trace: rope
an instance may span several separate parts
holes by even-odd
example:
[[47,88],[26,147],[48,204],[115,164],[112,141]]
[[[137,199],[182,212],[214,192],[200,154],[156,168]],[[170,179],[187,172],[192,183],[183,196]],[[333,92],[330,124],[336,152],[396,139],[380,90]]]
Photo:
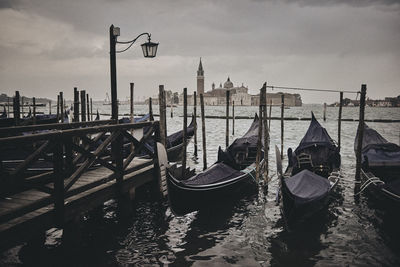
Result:
[[[253,169],[249,168],[247,168],[243,170],[240,170],[246,174],[249,174],[253,179],[257,184],[257,181],[253,175],[250,173],[256,169],[257,168],[251,168]],[[245,171],[249,169],[250,169],[249,171]]]
[[[361,185],[360,190],[359,192],[354,195],[356,196],[360,194],[367,188],[372,184],[377,184],[375,183],[382,184],[386,184],[377,177],[373,176],[371,177],[370,177]],[[363,175],[367,176],[364,171],[361,170]]]
[[354,93],[358,94],[360,92],[356,91],[348,91],[342,90],[326,89],[308,88],[292,87],[274,86],[267,86],[267,88],[271,88],[272,89],[276,88],[277,89],[292,90],[309,91],[329,92],[337,92],[350,93]]

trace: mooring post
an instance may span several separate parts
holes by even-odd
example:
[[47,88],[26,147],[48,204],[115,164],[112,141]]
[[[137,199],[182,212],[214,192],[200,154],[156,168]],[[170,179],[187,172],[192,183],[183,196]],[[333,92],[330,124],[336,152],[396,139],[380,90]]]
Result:
[[327,105],[328,104],[324,103],[323,114],[323,121],[326,121],[326,115]]
[[23,110],[24,104],[24,96],[21,97],[20,107],[21,113],[20,111],[21,115],[21,118],[25,117],[24,116],[24,108]]
[[282,92],[281,97],[281,159],[283,159],[284,151],[283,152],[284,146],[284,95]]
[[49,100],[49,115],[53,114],[51,112],[51,103],[52,105],[51,100]]
[[203,94],[200,94],[200,101],[201,111],[202,129],[202,140],[203,158],[203,170],[206,170],[207,168],[207,162],[206,143],[206,137],[205,122],[205,118],[204,103],[204,99]]
[[152,106],[152,99],[150,96],[149,101],[149,119],[150,121],[154,121]]
[[90,115],[91,119],[89,120],[93,121],[93,105],[92,98],[90,98]]
[[15,101],[14,106],[13,108],[14,112],[15,125],[18,126],[20,123],[20,95],[19,91],[16,91],[15,94],[14,103]]
[[342,114],[343,98],[343,92],[340,92],[340,96],[339,109],[338,128],[338,148],[340,152],[341,146],[341,126]]
[[183,109],[184,107],[183,114],[183,134],[182,161],[182,179],[186,178],[185,177],[186,167],[186,155],[187,137],[187,88],[184,88],[184,103]]
[[74,120],[72,121],[77,122],[79,122],[79,90],[78,92],[77,87],[74,87]]
[[86,122],[86,100],[85,98],[86,94],[85,90],[81,90],[80,92],[81,104],[81,120],[82,122]]
[[10,99],[9,101],[10,97],[7,97],[7,114],[9,118],[10,116]]
[[361,168],[362,156],[361,151],[362,153],[362,147],[364,131],[364,122],[365,102],[367,86],[366,84],[362,84],[361,88],[360,103],[359,123],[357,133],[358,138],[357,142],[356,157],[356,177],[355,175],[356,180],[360,180]]
[[130,83],[130,120],[132,124],[134,121],[134,83]]
[[35,97],[32,98],[33,106],[33,124],[36,124],[36,101]]
[[90,98],[89,100],[89,94],[86,94],[86,101],[87,115],[87,121],[90,121],[90,113],[89,102]]
[[228,90],[226,90],[226,148],[228,148],[229,144],[229,105],[230,91]]
[[268,128],[270,131],[271,127],[271,118],[272,114],[271,116],[272,112],[272,99],[270,100],[269,113],[269,117]]
[[164,96],[165,92],[164,89],[164,85],[159,85],[159,110],[160,132],[160,136],[161,142],[166,148],[166,134],[165,127],[166,123],[165,122],[166,118],[165,114],[164,101]]
[[164,128],[165,140],[167,140],[167,111],[167,110],[166,93],[163,87],[163,108],[164,124]]
[[61,121],[60,120],[60,96],[58,93],[57,98],[57,113],[56,118],[57,116],[57,122]]
[[193,109],[194,115],[194,127],[195,125],[194,132],[194,156],[198,157],[196,156],[198,155],[197,146],[197,95],[195,90],[193,95],[194,99],[194,111]]
[[232,101],[232,135],[236,134],[235,133],[235,103],[236,102]]
[[171,98],[170,104],[171,102],[170,106],[171,104],[170,109],[170,115],[172,119],[173,117],[173,95]]
[[60,92],[60,109],[61,119],[61,123],[65,122],[64,121],[64,103],[63,92]]
[[260,166],[262,151],[262,142],[263,122],[263,103],[265,98],[264,95],[264,84],[263,86],[260,90],[259,99],[259,124],[258,129],[257,146],[256,165],[256,178],[257,182],[259,181],[261,172],[260,171]]
[[263,143],[264,141],[264,171],[263,173],[264,181],[268,184],[269,161],[269,130],[268,126],[267,109],[267,94],[266,96],[267,85],[265,82],[262,89],[263,91],[263,124],[264,138]]

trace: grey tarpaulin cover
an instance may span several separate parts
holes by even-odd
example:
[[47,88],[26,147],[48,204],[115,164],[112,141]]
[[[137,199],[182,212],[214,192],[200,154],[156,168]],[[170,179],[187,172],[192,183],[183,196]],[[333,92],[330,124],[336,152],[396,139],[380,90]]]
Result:
[[[370,128],[365,124],[362,146],[362,158],[363,164],[367,157],[368,161],[368,165],[369,167],[400,166],[400,146],[389,142],[383,137],[375,130]],[[357,136],[355,142],[355,150],[358,143],[358,131]]]
[[296,204],[303,204],[314,200],[321,199],[329,193],[330,187],[330,183],[327,179],[316,174],[308,170],[303,170],[295,175],[285,179],[284,180],[286,186],[294,198]]
[[186,185],[204,185],[211,184],[228,180],[243,175],[244,173],[236,170],[227,165],[223,163],[215,163],[215,164],[203,172],[202,172],[195,176],[187,180],[181,181]]

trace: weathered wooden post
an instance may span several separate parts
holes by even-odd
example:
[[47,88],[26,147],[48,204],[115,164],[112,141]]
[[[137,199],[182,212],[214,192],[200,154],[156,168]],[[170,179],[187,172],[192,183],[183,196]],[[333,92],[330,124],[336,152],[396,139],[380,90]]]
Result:
[[235,133],[235,103],[236,102],[232,101],[232,135],[236,134]]
[[327,105],[328,104],[324,103],[323,114],[323,121],[326,121],[326,115]]
[[89,100],[90,102],[89,94],[86,94],[86,101],[87,115],[87,121],[90,121],[90,113]]
[[60,92],[60,109],[61,119],[61,123],[65,122],[64,121],[64,103],[63,92]]
[[359,123],[357,132],[358,139],[357,139],[356,160],[356,180],[360,180],[361,168],[362,156],[361,151],[362,153],[362,147],[364,131],[364,120],[365,104],[366,92],[367,88],[366,84],[362,84],[361,89],[360,104]]
[[81,122],[86,122],[86,100],[85,98],[86,94],[85,90],[81,90],[80,92],[81,104]]
[[149,101],[149,119],[150,121],[154,121],[152,106],[152,99],[150,96]]
[[24,96],[22,96],[21,99],[20,105],[20,109],[21,111],[20,112],[23,119],[24,116],[24,108],[23,110],[24,106]]
[[341,126],[342,114],[343,98],[343,92],[340,92],[340,96],[339,109],[338,128],[338,146],[340,152],[341,146]]
[[264,93],[265,95],[265,83],[261,89],[260,88],[259,103],[259,126],[258,131],[257,146],[256,165],[256,178],[257,182],[259,181],[261,172],[260,171],[260,163],[262,159],[262,146],[263,118],[263,107],[265,98]]
[[272,114],[271,116],[272,112],[272,99],[270,100],[269,113],[269,120],[268,125],[269,131],[271,128],[271,118]]
[[205,121],[204,103],[204,99],[203,94],[200,94],[201,115],[202,125],[202,140],[203,158],[203,170],[207,169],[207,161],[206,140]]
[[50,99],[49,101],[49,114],[51,115],[52,114],[51,111],[51,107],[52,103]]
[[130,83],[130,120],[133,124],[134,120],[134,83]]
[[171,101],[170,104],[171,102],[170,106],[171,104],[170,109],[170,115],[172,119],[173,117],[173,97],[171,97]]
[[32,98],[33,106],[33,124],[36,124],[36,101],[35,97]]
[[13,110],[14,115],[15,125],[18,126],[20,122],[20,95],[19,91],[16,91],[15,94]]
[[183,114],[183,136],[182,159],[182,179],[186,178],[185,177],[186,167],[186,156],[187,136],[187,88],[184,88],[184,103],[183,109],[184,107]]
[[229,105],[230,91],[228,90],[226,90],[226,149],[229,145]]
[[9,118],[10,116],[10,99],[9,101],[10,97],[7,97],[7,114]]
[[195,124],[194,133],[194,156],[198,157],[196,156],[198,155],[197,146],[197,95],[195,90],[193,94],[194,100],[194,111],[193,109],[194,115],[194,126]]
[[92,98],[90,98],[90,115],[91,119],[89,120],[93,121],[93,105]]
[[64,184],[63,161],[63,147],[61,138],[60,137],[55,140],[53,155],[53,169],[54,189],[53,194],[55,213],[56,221],[58,226],[62,226],[64,222]]
[[74,87],[74,120],[72,121],[77,122],[79,122],[79,90],[78,92],[77,87]]
[[57,122],[61,121],[60,120],[60,95],[57,95],[57,116],[56,114],[57,118]]
[[283,159],[284,151],[283,153],[284,145],[284,95],[282,92],[281,99],[281,159]]
[[159,110],[160,132],[160,136],[161,142],[166,148],[166,131],[165,127],[166,123],[165,122],[166,118],[165,113],[166,111],[164,107],[164,96],[165,92],[164,89],[164,85],[159,85]]
[[268,183],[269,163],[269,141],[270,141],[268,124],[267,111],[267,98],[266,91],[267,85],[265,82],[262,89],[263,91],[263,98],[264,96],[263,103],[263,121],[264,141],[263,139],[264,145],[264,173],[264,180],[267,184]]

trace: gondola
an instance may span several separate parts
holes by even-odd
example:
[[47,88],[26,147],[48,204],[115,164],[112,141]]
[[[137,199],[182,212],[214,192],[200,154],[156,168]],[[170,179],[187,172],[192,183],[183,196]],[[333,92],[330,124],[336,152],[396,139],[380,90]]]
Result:
[[278,170],[278,174],[280,178],[280,188],[278,198],[283,216],[288,227],[293,226],[311,217],[325,206],[333,189],[339,181],[340,155],[338,148],[325,129],[319,123],[312,113],[312,119],[309,127],[305,135],[293,153],[291,148],[288,149],[288,166],[284,174],[282,171],[282,166],[279,149],[276,146],[276,154]]
[[[218,160],[210,167],[197,175],[193,170],[186,169],[184,177],[182,179],[182,167],[175,167],[178,165],[167,166],[166,173],[169,203],[173,212],[178,215],[182,215],[194,211],[212,207],[217,203],[225,201],[231,202],[251,193],[256,191],[257,187],[255,180],[255,174],[257,147],[257,140],[259,124],[259,120],[257,115],[247,133],[243,137],[236,139],[224,152],[220,147],[218,153]],[[264,165],[263,159],[260,164]]]
[[[385,201],[391,204],[399,205],[400,201],[400,146],[394,143],[389,142],[375,130],[365,124],[361,151],[362,155],[361,177],[361,191],[368,190],[372,196],[381,201]],[[354,147],[356,152],[359,135],[359,130],[357,134]]]

